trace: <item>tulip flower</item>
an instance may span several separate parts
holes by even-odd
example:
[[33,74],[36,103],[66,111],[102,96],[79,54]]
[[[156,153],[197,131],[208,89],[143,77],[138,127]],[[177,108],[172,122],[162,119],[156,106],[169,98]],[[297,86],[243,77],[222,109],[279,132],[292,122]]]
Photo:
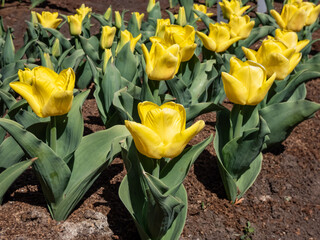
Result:
[[252,61],[243,62],[235,57],[230,58],[230,73],[222,72],[222,79],[226,95],[230,101],[236,104],[245,105],[256,105],[260,103],[264,98],[274,81],[276,77],[276,72],[267,80],[267,76],[265,68],[261,65]]
[[307,13],[305,9],[297,7],[295,4],[285,4],[282,10],[281,15],[276,11],[274,9],[270,11],[271,14],[275,19],[277,23],[282,30],[286,30],[298,32],[303,28],[306,22],[307,18]]
[[194,43],[195,39],[195,31],[193,27],[189,25],[187,25],[184,27],[177,25],[166,25],[165,28],[164,36],[163,38],[155,37],[150,37],[150,40],[152,43],[159,42],[165,47],[169,47],[174,44],[178,44],[180,48],[181,57],[181,61],[184,62],[190,60],[193,55],[197,45],[198,44]]
[[141,45],[144,56],[146,63],[146,72],[150,80],[168,80],[172,79],[177,72],[180,66],[181,58],[178,44],[171,45],[170,47],[166,48],[158,42],[153,43],[149,52],[144,44]]
[[103,25],[100,41],[100,45],[102,49],[110,48],[112,45],[116,31],[116,27],[104,26]]
[[165,26],[170,25],[170,19],[157,19],[157,24],[155,36],[160,38],[164,38],[165,30]]
[[205,48],[211,51],[218,52],[223,52],[227,50],[232,44],[240,40],[242,38],[237,36],[232,38],[231,34],[231,30],[228,24],[220,23],[216,23],[214,24],[210,23],[209,26],[209,34],[208,36],[205,34],[201,32],[197,32],[198,37],[201,39]]
[[[310,40],[305,39],[305,40],[298,41],[298,36],[295,32],[277,29],[276,29],[275,33],[275,37],[274,39],[280,41],[288,48],[293,48],[297,51],[295,52],[300,52],[304,47],[308,45],[309,41]],[[274,38],[268,35],[269,39],[273,39]]]
[[256,62],[262,65],[266,68],[267,74],[268,77],[272,76],[274,72],[278,80],[282,80],[291,73],[296,66],[299,62],[303,54],[296,52],[295,48],[288,48],[281,42],[273,39],[263,40],[261,47],[256,51],[243,47],[242,48],[245,54],[248,59]]
[[219,2],[223,15],[224,18],[226,19],[230,19],[230,16],[233,14],[240,16],[244,14],[246,10],[250,8],[250,6],[246,6],[242,7],[241,8],[242,4],[241,0],[229,0],[231,1],[226,0],[222,0],[222,2]]
[[300,3],[299,8],[301,8],[305,10],[307,14],[307,16],[306,20],[305,25],[308,26],[314,23],[317,19],[319,15],[320,11],[320,5],[317,5],[317,7],[314,3],[310,2],[301,2],[301,5]]
[[92,8],[86,7],[85,4],[82,4],[80,8],[76,9],[77,14],[82,16],[82,21],[86,16],[87,14],[89,18],[91,16],[90,13],[92,12]]
[[228,24],[230,27],[230,34],[232,38],[236,37],[240,37],[242,39],[246,39],[250,34],[254,26],[254,21],[250,21],[250,17],[248,15],[242,16],[238,16],[234,14],[230,16],[230,20]]
[[61,49],[60,40],[57,38],[56,38],[52,47],[52,55],[57,58],[58,57],[61,55]]
[[36,11],[31,11],[31,21],[34,26],[38,26],[37,25],[39,22],[37,16],[38,13],[34,12]]
[[137,43],[140,39],[142,35],[140,34],[136,37],[134,38],[131,33],[127,30],[123,31],[121,31],[120,43],[118,44],[116,49],[116,53],[118,53],[127,42],[130,42],[130,48],[133,53],[135,48],[135,47]]
[[186,113],[184,108],[182,105],[171,102],[169,102],[159,106],[151,102],[143,102],[138,104],[138,111],[142,124],[130,121],[125,121],[125,125],[132,135],[135,145],[139,152],[148,157],[156,159],[161,159],[162,157],[173,158],[179,155],[183,150],[189,141],[204,128],[205,124],[202,120],[198,121],[187,129],[185,129],[186,119]]
[[80,35],[82,31],[82,15],[76,14],[74,15],[68,16],[68,20],[70,33],[71,35],[76,36]]
[[54,12],[52,13],[47,11],[43,11],[41,14],[41,15],[38,13],[36,13],[37,17],[38,20],[41,25],[46,28],[51,28],[56,29],[58,26],[62,21],[62,19],[58,18],[58,12]]
[[31,69],[19,70],[18,75],[20,81],[10,83],[10,87],[24,98],[25,98],[34,112],[40,117],[45,118],[43,117],[62,115],[68,113],[71,108],[73,97],[73,90],[75,82],[75,76],[74,71],[70,68],[64,70],[57,74],[52,70],[42,66]]
[[131,14],[136,16],[134,17],[136,17],[139,29],[141,28],[141,24],[144,17],[144,13],[140,14],[139,12],[134,12]]
[[[212,17],[213,15],[213,13],[207,13],[207,7],[205,5],[199,4],[193,4],[193,9],[197,10],[205,14],[209,17]],[[198,17],[195,13],[194,16],[196,18]],[[198,21],[201,21],[201,19],[198,19]]]

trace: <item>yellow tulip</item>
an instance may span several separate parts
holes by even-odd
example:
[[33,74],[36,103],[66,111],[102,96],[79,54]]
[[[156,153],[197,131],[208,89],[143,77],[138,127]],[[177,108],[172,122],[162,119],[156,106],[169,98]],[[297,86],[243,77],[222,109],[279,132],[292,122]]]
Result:
[[150,37],[150,40],[152,43],[159,42],[165,47],[167,48],[174,44],[178,44],[180,48],[181,57],[181,61],[184,62],[190,60],[193,55],[197,45],[194,41],[195,41],[195,31],[193,27],[189,25],[187,25],[184,27],[177,25],[166,25],[165,28],[164,36],[163,38],[155,37]]
[[277,23],[281,29],[286,30],[298,32],[303,28],[306,22],[307,17],[307,13],[305,9],[301,8],[299,8],[294,4],[285,4],[280,15],[277,11],[273,10],[270,11],[271,14],[275,19]]
[[156,1],[154,0],[149,0],[149,2],[147,8],[147,12],[150,13],[155,5],[156,3]]
[[246,39],[250,34],[253,28],[255,23],[254,21],[250,21],[250,17],[248,15],[242,16],[238,16],[233,14],[233,15],[230,16],[230,20],[228,24],[230,27],[230,34],[232,38],[236,37],[240,37],[242,39]]
[[43,11],[41,14],[41,15],[38,13],[36,13],[37,17],[38,20],[41,25],[46,28],[51,28],[56,29],[58,26],[62,21],[62,19],[58,18],[58,12],[54,12],[52,13],[47,11]]
[[298,6],[301,8],[305,10],[307,14],[307,16],[305,24],[306,25],[308,26],[314,23],[317,19],[319,15],[320,11],[320,5],[317,5],[317,7],[314,3],[310,2],[300,2],[302,3]]
[[112,45],[116,31],[116,27],[104,26],[103,25],[100,41],[100,45],[102,49],[110,48]]
[[91,15],[90,13],[92,12],[92,8],[86,7],[85,4],[82,4],[80,8],[76,9],[77,14],[82,16],[82,21],[86,16],[87,14],[89,19]]
[[142,35],[140,34],[136,37],[134,38],[131,33],[127,30],[123,30],[125,31],[121,31],[120,42],[121,43],[118,43],[116,50],[116,54],[119,53],[123,46],[128,42],[130,42],[130,48],[133,53],[135,48],[135,47],[137,43],[140,39]]
[[52,51],[51,52],[53,56],[57,58],[58,57],[61,55],[61,47],[60,42],[58,38],[56,38],[52,47]]
[[267,74],[268,77],[272,76],[274,72],[278,80],[282,80],[291,73],[296,66],[299,62],[303,54],[296,52],[295,48],[288,48],[281,42],[273,39],[263,40],[261,47],[256,51],[243,47],[242,48],[245,54],[248,59],[256,62],[262,65],[266,68]]
[[52,70],[42,66],[31,69],[19,70],[18,75],[20,81],[10,83],[10,87],[24,98],[25,98],[34,112],[40,117],[45,118],[43,117],[62,115],[68,113],[71,108],[73,97],[73,90],[75,82],[75,76],[74,71],[70,68],[64,70],[57,74]]
[[38,22],[39,24],[37,17],[37,13],[35,11],[31,11],[31,21],[34,26],[37,26]]
[[230,19],[230,16],[233,14],[240,16],[244,14],[246,10],[250,8],[250,5],[242,7],[242,3],[241,0],[229,0],[231,1],[226,0],[222,0],[222,2],[219,2],[223,15],[225,19]]
[[235,57],[230,58],[230,73],[222,72],[222,79],[226,95],[230,101],[236,104],[245,105],[256,105],[260,103],[264,98],[274,81],[276,77],[275,72],[267,81],[267,76],[265,68],[261,65],[253,61],[249,61],[243,62]]
[[156,42],[151,45],[150,53],[144,44],[141,45],[145,60],[146,64],[146,72],[149,79],[161,81],[162,80],[168,80],[172,79],[177,72],[180,66],[181,58],[179,51],[179,45],[177,44],[171,45],[170,47],[166,48],[159,43],[160,42]]
[[155,36],[157,37],[164,38],[165,30],[165,26],[170,25],[170,19],[157,19],[157,24]]
[[[193,4],[193,9],[197,10],[205,14],[209,17],[212,17],[213,15],[213,13],[207,13],[207,7],[205,5],[199,4]],[[197,14],[194,14],[194,17],[197,18],[198,18]],[[198,21],[203,21],[200,19],[198,19]]]
[[[310,40],[305,39],[305,40],[298,41],[298,34],[297,36],[296,32],[288,31],[284,30],[276,29],[275,33],[275,37],[274,39],[280,41],[288,48],[293,48],[297,51],[295,52],[300,52],[304,47],[308,45],[309,41]],[[274,38],[269,36],[267,36],[271,39],[273,39]]]
[[132,135],[137,150],[142,154],[150,158],[159,159],[163,157],[169,158],[173,158],[179,155],[183,150],[189,141],[204,128],[205,124],[203,120],[199,120],[189,128],[185,129],[186,121],[186,113],[184,108],[182,105],[171,102],[169,102],[159,106],[151,102],[143,102],[138,104],[138,111],[142,124],[130,121],[125,121],[125,125]]
[[185,11],[185,8],[184,7],[180,7],[179,10],[178,14],[176,14],[174,15],[177,21],[177,24],[181,26],[185,26],[187,23]]
[[122,18],[119,11],[115,11],[115,25],[119,30],[121,28],[122,24]]
[[219,52],[223,52],[227,50],[232,44],[240,40],[242,38],[240,37],[232,37],[231,34],[231,30],[228,24],[221,23],[217,23],[213,24],[211,22],[209,25],[209,34],[208,36],[205,34],[201,32],[197,32],[198,37],[201,39],[205,48],[211,51]]
[[139,30],[141,28],[141,24],[144,17],[144,13],[140,14],[139,12],[133,12],[132,15],[136,15],[135,16],[137,20]]
[[78,14],[73,15],[69,16],[68,15],[68,20],[70,33],[71,35],[76,36],[80,35],[82,31],[82,16]]

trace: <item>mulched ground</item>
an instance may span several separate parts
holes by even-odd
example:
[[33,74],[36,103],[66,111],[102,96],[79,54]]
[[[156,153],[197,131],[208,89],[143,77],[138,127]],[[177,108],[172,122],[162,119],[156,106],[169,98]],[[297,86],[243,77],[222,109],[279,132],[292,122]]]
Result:
[[[319,141],[320,131],[320,111],[314,117],[297,126],[285,142],[272,150],[264,153],[263,168],[256,182],[248,191],[243,202],[238,205],[232,205],[227,201],[218,171],[216,155],[211,143],[195,163],[184,183],[188,194],[188,214],[186,224],[181,239],[238,239],[246,234],[246,227],[249,221],[253,229],[253,233],[247,234],[252,239],[262,240],[267,239],[306,239],[313,240],[320,239],[320,145]],[[99,178],[75,210],[66,221],[57,222],[51,219],[38,182],[31,169],[27,170],[12,186],[9,190],[0,209],[0,239],[113,239],[134,240],[139,238],[133,222],[117,195],[119,184],[126,173],[121,159],[116,159],[113,163]],[[24,20],[29,19],[29,2],[8,1],[4,8],[0,8],[0,14],[4,19],[5,26],[12,26],[15,30],[15,46],[22,46],[22,35],[26,27]],[[143,0],[131,1],[105,1],[93,0],[82,2],[93,8],[94,12],[103,13],[111,4],[114,10],[128,9],[142,12],[146,10],[147,2]],[[84,104],[83,111],[85,119],[85,135],[104,129],[92,93]],[[73,14],[80,3],[70,0],[48,0],[47,4],[35,9],[35,11],[50,10],[57,11],[64,14]],[[210,113],[198,117],[206,122],[206,128],[189,143],[194,144],[215,133],[215,113]],[[308,94],[307,99],[320,103],[320,79],[310,81],[307,85]],[[168,8],[168,1],[160,1],[162,8]],[[320,47],[319,43],[314,45],[313,52],[319,52]],[[319,31],[314,34],[315,39],[320,37]]]

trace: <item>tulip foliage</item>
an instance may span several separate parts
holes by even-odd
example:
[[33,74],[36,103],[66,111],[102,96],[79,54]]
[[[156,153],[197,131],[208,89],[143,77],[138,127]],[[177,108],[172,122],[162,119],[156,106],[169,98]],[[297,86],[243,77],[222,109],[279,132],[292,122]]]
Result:
[[[170,7],[179,6],[177,15],[167,9],[167,18],[163,18],[159,1],[150,0],[145,13],[121,11],[113,11],[111,5],[102,16],[83,4],[72,14],[68,16],[54,12],[31,12],[31,17],[27,24],[23,45],[20,49],[15,49],[11,27],[5,29],[0,16],[0,150],[0,203],[10,184],[27,168],[32,168],[39,180],[52,217],[57,220],[65,220],[103,170],[109,165],[115,156],[121,152],[128,173],[120,184],[119,197],[133,218],[142,239],[179,239],[185,222],[187,209],[187,193],[182,183],[193,163],[214,137],[210,137],[197,145],[185,148],[188,143],[205,125],[203,121],[193,122],[200,114],[217,111],[216,134],[213,141],[220,173],[229,201],[237,204],[256,179],[261,169],[263,158],[262,151],[285,140],[296,125],[309,118],[320,109],[320,104],[306,100],[306,81],[320,77],[319,54],[312,56],[311,47],[318,39],[312,39],[312,33],[320,27],[318,18],[320,6],[313,3],[294,0],[287,1],[280,13],[273,9],[272,1],[267,0],[268,13],[258,13],[243,1],[235,0],[218,2],[214,0],[206,0],[206,5],[196,4],[191,0],[169,0]],[[81,108],[89,93],[92,90],[105,130],[83,136],[84,125]],[[215,22],[211,7],[219,3],[226,22]],[[91,31],[93,17],[99,28],[98,32]],[[60,30],[63,26],[70,30],[67,36]],[[230,101],[233,105],[227,108],[225,102]],[[18,94],[23,98],[17,102]]]

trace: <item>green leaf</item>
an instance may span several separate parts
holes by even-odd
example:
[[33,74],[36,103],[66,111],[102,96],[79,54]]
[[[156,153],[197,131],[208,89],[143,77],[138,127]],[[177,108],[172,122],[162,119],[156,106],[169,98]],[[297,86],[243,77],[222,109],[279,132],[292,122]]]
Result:
[[90,42],[89,39],[87,39],[81,36],[79,36],[79,37],[83,50],[87,56],[88,55],[94,62],[98,62],[100,60],[99,57],[98,51],[96,51],[96,50]]
[[178,103],[182,104],[185,108],[189,107],[192,102],[192,96],[189,90],[183,81],[183,80],[176,77],[174,78],[166,81],[167,84],[173,95],[177,100],[177,104]]
[[90,90],[81,93],[75,96],[73,101],[71,110],[66,114],[68,115],[56,116],[57,136],[57,140],[56,144],[57,144],[56,154],[62,159],[68,160],[65,158],[76,150],[82,139],[84,126],[82,114],[82,105],[85,100],[89,94]]
[[182,184],[190,169],[194,162],[207,146],[211,143],[213,139],[213,135],[209,135],[211,136],[198,144],[186,149],[178,156],[170,160],[160,172],[160,177],[161,181],[171,189],[173,189]]
[[55,29],[51,28],[43,28],[46,30],[52,34],[52,35],[58,39],[59,39],[59,41],[61,45],[64,49],[69,49],[73,47],[70,42],[62,33]]
[[274,144],[279,143],[286,139],[289,135],[295,126],[301,122],[311,117],[314,113],[320,109],[320,104],[312,102],[305,100],[299,100],[297,101],[285,102],[281,103],[277,103],[266,107],[260,110],[260,114],[262,118],[266,121],[271,132],[269,136],[269,140],[267,141],[267,145],[270,146]]
[[56,155],[52,150],[52,149],[45,144],[31,133],[27,131],[19,124],[11,120],[4,119],[0,119],[0,126],[4,128],[27,153],[32,157],[39,157],[35,164],[35,169],[40,179],[43,191],[49,204],[57,201],[61,197],[69,179],[71,173],[70,170],[63,160]]
[[6,33],[5,43],[3,49],[3,56],[2,54],[4,64],[6,65],[14,62],[15,50],[12,38],[12,29],[10,28],[9,27]]
[[228,172],[236,181],[240,178],[243,173],[249,169],[250,165],[256,158],[262,150],[263,145],[265,141],[265,137],[270,133],[270,131],[266,122],[264,119],[260,119],[260,125],[258,129],[253,129],[245,131],[241,137],[236,138],[232,139],[222,148],[222,152],[221,159],[223,163],[225,168]]
[[81,49],[77,49],[79,50],[75,50],[69,57],[64,58],[61,64],[61,69],[65,69],[69,67],[74,68],[75,68],[75,66],[79,65],[80,61],[83,60],[83,59],[85,55],[84,51]]
[[186,108],[186,120],[187,122],[192,121],[197,117],[202,114],[215,111],[219,111],[223,109],[225,109],[220,105],[216,104],[212,102],[206,102],[202,103],[193,104],[188,108]]
[[125,44],[117,55],[115,61],[115,65],[123,77],[127,79],[128,81],[133,82],[134,82],[136,74],[137,74],[138,62],[131,50],[130,48],[130,44],[129,42]]
[[0,173],[0,204],[2,203],[3,197],[3,196],[8,189],[11,185],[27,168],[33,163],[35,159],[30,159],[32,160],[28,160],[18,163],[17,163],[7,168],[7,169]]
[[289,99],[295,91],[299,85],[309,80],[314,79],[320,77],[320,71],[316,72],[314,71],[310,71],[305,69],[289,77],[288,83],[285,87],[285,88],[273,95],[267,103],[267,105],[271,105],[277,103],[283,102]]
[[21,148],[12,137],[8,137],[1,143],[0,148],[0,168],[8,168],[13,165],[19,162],[21,159],[25,154],[23,150]]
[[3,101],[7,108],[9,108],[16,103],[16,101],[14,97],[8,92],[4,91],[1,88],[0,91],[0,100]]
[[200,11],[193,9],[193,12],[201,19],[208,29],[209,29],[210,22],[212,24],[216,23],[204,13]]
[[63,194],[57,203],[53,205],[53,216],[55,220],[65,220],[70,213],[82,198],[102,172],[111,162],[115,156],[121,151],[120,146],[120,141],[124,140],[130,133],[128,131],[125,126],[119,126],[114,127],[85,136],[74,154],[71,177]]

